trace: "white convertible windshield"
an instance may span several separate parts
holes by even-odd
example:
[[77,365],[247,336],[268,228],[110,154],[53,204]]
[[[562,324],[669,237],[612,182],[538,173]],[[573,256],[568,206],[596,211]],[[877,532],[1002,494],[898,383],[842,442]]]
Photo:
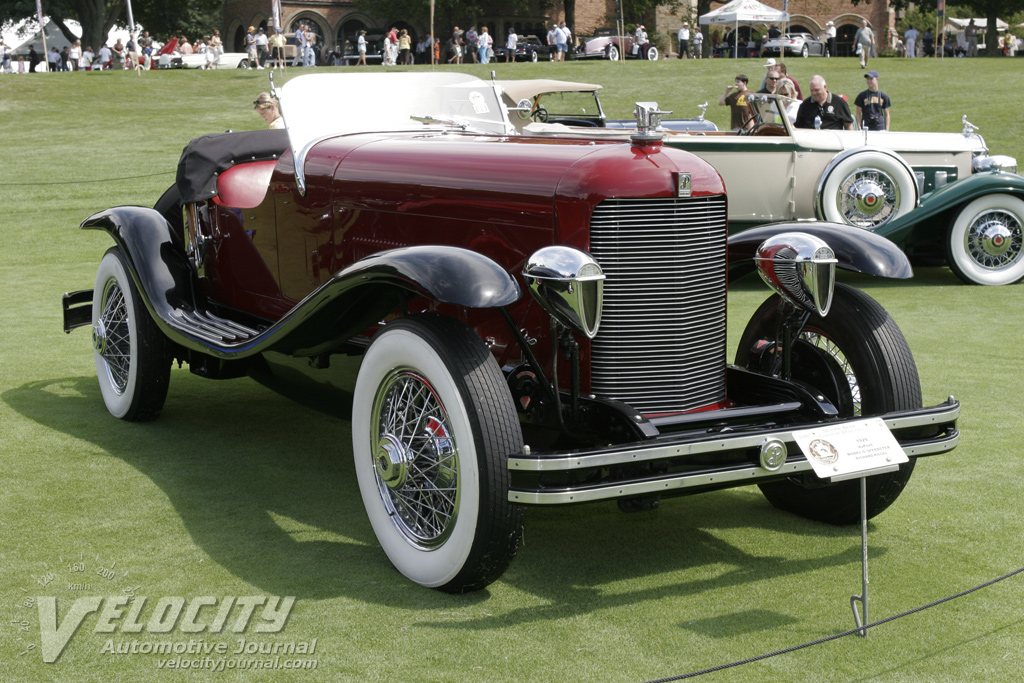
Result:
[[324,138],[355,133],[421,130],[443,126],[495,134],[510,134],[514,132],[495,85],[470,75],[458,73],[398,73],[307,74],[293,78],[276,90],[294,158],[300,192],[305,190],[303,163],[310,148]]

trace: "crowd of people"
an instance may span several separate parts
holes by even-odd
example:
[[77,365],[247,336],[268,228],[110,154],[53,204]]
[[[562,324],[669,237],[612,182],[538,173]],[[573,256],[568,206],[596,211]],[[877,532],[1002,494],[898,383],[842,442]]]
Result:
[[61,49],[52,46],[43,56],[37,52],[34,45],[29,47],[27,55],[13,55],[11,48],[0,39],[0,73],[28,73],[41,71],[60,72],[87,70],[149,68],[159,52],[169,42],[176,41],[174,48],[181,55],[202,54],[206,56],[204,68],[215,68],[218,59],[224,52],[224,46],[218,29],[211,33],[196,39],[193,45],[184,34],[171,36],[167,42],[163,43],[151,37],[149,32],[145,31],[136,38],[131,36],[125,41],[118,39],[111,45],[103,44],[97,51],[90,45],[83,46],[80,39]]
[[[448,40],[435,40],[428,34],[414,44],[408,29],[390,28],[383,37],[380,57],[382,65],[409,65],[417,63],[490,63],[498,52],[505,62],[514,62],[517,51],[523,53],[524,37],[511,27],[505,36],[496,36],[485,26],[473,26],[464,31],[455,25]],[[149,67],[163,45],[145,32],[137,39],[117,40],[113,46],[104,45],[97,51],[76,41],[62,50],[55,47],[40,55],[33,46],[26,55],[13,55],[10,47],[0,40],[0,73],[22,73],[38,71],[71,71],[88,69]],[[938,47],[930,29],[921,32],[912,26],[901,35],[892,32],[888,45],[882,45],[867,20],[863,20],[853,39],[853,50],[863,70],[882,47],[893,47],[897,56],[916,57],[934,56],[943,49],[943,56],[977,57],[979,35],[983,33],[972,18],[961,32],[946,35]],[[248,66],[255,69],[286,65],[286,36],[278,29],[272,36],[267,29],[249,26],[244,38]],[[205,54],[204,68],[216,68],[225,49],[219,30],[191,41],[183,34],[171,37],[176,41],[175,50],[182,55]],[[313,66],[317,64],[318,35],[309,23],[300,23],[294,30],[294,54],[291,66]],[[554,61],[564,61],[574,43],[572,33],[563,21],[553,24],[542,40]],[[684,21],[677,34],[679,59],[702,59],[704,34]],[[357,54],[356,64],[366,65],[369,46],[366,30],[360,30],[353,47],[349,40],[333,49],[337,56]],[[749,50],[752,56],[758,52],[758,43],[754,33],[746,44],[734,32],[728,29],[718,47],[726,57],[735,49]],[[1024,48],[1024,41],[1007,31],[999,37],[998,52],[1013,57]],[[827,43],[830,55],[836,56],[836,27],[832,21],[827,21],[822,37]],[[648,37],[642,25],[637,25],[635,39],[645,44]],[[780,36],[779,27],[769,24],[765,38],[771,39]]]
[[798,82],[790,75],[784,62],[768,59],[764,65],[766,73],[759,89],[753,92],[749,87],[749,77],[744,74],[737,75],[733,83],[727,86],[718,104],[731,107],[730,127],[739,132],[752,129],[757,123],[752,117],[748,99],[750,95],[758,93],[779,95],[775,112],[778,121],[785,116],[794,127],[820,129],[886,131],[891,130],[891,100],[885,92],[879,89],[879,74],[875,69],[864,73],[865,87],[854,99],[855,112],[851,113],[847,97],[830,92],[824,78],[819,75],[812,76],[808,83],[810,97],[803,98]]

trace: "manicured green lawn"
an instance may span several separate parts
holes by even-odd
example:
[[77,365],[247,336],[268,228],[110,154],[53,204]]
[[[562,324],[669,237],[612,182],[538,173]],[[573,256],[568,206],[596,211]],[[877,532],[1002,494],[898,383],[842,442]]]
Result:
[[[355,486],[345,405],[312,411],[245,379],[212,383],[175,368],[164,414],[153,424],[126,424],[108,416],[99,394],[87,330],[61,333],[60,298],[65,291],[90,287],[109,238],[76,228],[88,214],[118,204],[151,205],[171,181],[182,146],[201,133],[262,127],[250,103],[268,84],[265,71],[0,75],[0,280],[4,291],[0,325],[0,681],[169,681],[158,654],[104,652],[107,641],[223,644],[233,653],[241,636],[260,644],[316,642],[317,671],[224,671],[216,680],[448,681],[639,681],[691,671],[794,645],[853,627],[848,596],[861,591],[859,529],[827,527],[777,512],[752,488],[665,501],[656,512],[624,516],[613,503],[528,511],[524,546],[503,579],[477,595],[449,596],[412,585],[393,570],[373,537]],[[900,501],[870,524],[872,620],[943,597],[1024,565],[1020,482],[1024,480],[1021,317],[1024,287],[985,288],[962,286],[947,268],[923,268],[907,283],[843,276],[878,299],[900,324],[916,356],[927,404],[953,394],[963,402],[961,445],[954,453],[922,460]],[[1024,579],[1015,578],[940,607],[876,628],[867,640],[852,637],[706,677],[716,681],[1017,681],[1024,666]],[[1024,60],[874,60],[893,103],[895,129],[959,132],[965,112],[995,152],[1024,158],[1019,82]],[[222,632],[98,632],[100,614],[87,615],[56,663],[43,663],[36,597],[57,597],[59,624],[79,597],[119,595],[127,589],[154,602],[165,596],[197,597],[296,596],[295,605],[281,633],[230,632],[238,608]],[[760,78],[762,60],[700,62],[521,64],[496,66],[498,78],[549,77],[603,84],[609,116],[628,117],[634,100],[651,100],[688,117],[707,99],[710,119],[725,127],[729,112],[716,101],[738,71]],[[790,61],[802,87],[815,72],[852,99],[864,84],[855,59]],[[750,277],[733,285],[728,316],[733,341],[767,290]],[[462,67],[485,77],[490,67]]]

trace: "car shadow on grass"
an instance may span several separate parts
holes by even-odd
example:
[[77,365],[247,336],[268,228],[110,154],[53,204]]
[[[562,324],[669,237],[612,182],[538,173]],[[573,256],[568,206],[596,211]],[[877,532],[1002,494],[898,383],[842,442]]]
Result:
[[[138,425],[114,419],[105,410],[95,377],[72,377],[31,382],[3,393],[2,399],[25,418],[91,444],[148,477],[167,497],[197,547],[233,575],[268,593],[310,600],[346,597],[396,608],[424,609],[473,605],[489,599],[490,591],[456,597],[417,587],[396,572],[378,546],[364,512],[353,469],[348,421],[336,416],[349,411],[351,401],[339,393],[303,395],[303,406],[247,380],[211,382],[175,369],[164,414],[156,421]],[[417,626],[483,630],[665,599],[835,568],[852,574],[860,564],[858,530],[816,524],[775,510],[752,488],[665,501],[652,513],[622,514],[614,503],[528,510],[524,546],[500,582],[538,597],[542,605],[494,611],[479,618],[418,622]],[[125,525],[140,523],[131,511],[121,511]],[[871,546],[872,557],[885,555],[886,547]]]

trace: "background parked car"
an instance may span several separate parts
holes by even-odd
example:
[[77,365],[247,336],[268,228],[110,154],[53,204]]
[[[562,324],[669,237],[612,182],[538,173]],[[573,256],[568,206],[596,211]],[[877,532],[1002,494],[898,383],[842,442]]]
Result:
[[[947,264],[965,283],[999,286],[1024,280],[1024,178],[1017,174],[1017,159],[1002,155],[991,155],[984,141],[964,117],[962,133],[893,132],[797,129],[780,112],[775,95],[756,94],[748,98],[754,127],[741,131],[723,131],[714,135],[670,130],[664,144],[692,152],[711,163],[723,177],[730,191],[729,214],[732,233],[767,223],[795,220],[820,220],[842,223],[881,234],[901,246],[916,263]],[[523,134],[561,136],[596,135],[591,127],[532,126]]]
[[[387,29],[375,28],[369,28],[365,37],[367,45],[366,58],[367,65],[372,63],[379,64],[383,62],[384,39],[387,33]],[[342,49],[343,55],[335,62],[347,65],[355,65],[358,61],[360,56],[356,48],[358,35],[354,35],[347,38]]]
[[[503,101],[509,110],[511,123],[520,132],[532,124],[554,124],[623,130],[636,130],[637,124],[636,119],[607,119],[601,104],[599,93],[602,85],[547,79],[498,80],[503,92]],[[707,103],[699,106],[701,113],[695,118],[662,119],[660,128],[666,130],[691,130],[716,131],[718,126],[704,118]],[[527,104],[520,108],[524,99]]]
[[622,58],[634,58],[650,60],[657,60],[659,55],[657,47],[649,43],[644,46],[635,45],[634,35],[619,35],[614,28],[600,28],[595,31],[594,36],[584,41],[577,49],[574,57],[578,59],[589,58],[602,58],[616,61]]
[[[515,58],[516,61],[525,61],[536,62],[540,60],[553,60],[553,48],[547,44],[535,35],[528,35],[524,36],[520,35],[517,42]],[[505,61],[508,48],[504,45],[493,47],[496,61]]]
[[829,57],[827,42],[818,39],[807,33],[788,33],[777,38],[765,40],[761,47],[761,57],[793,56],[808,57],[812,56]]

